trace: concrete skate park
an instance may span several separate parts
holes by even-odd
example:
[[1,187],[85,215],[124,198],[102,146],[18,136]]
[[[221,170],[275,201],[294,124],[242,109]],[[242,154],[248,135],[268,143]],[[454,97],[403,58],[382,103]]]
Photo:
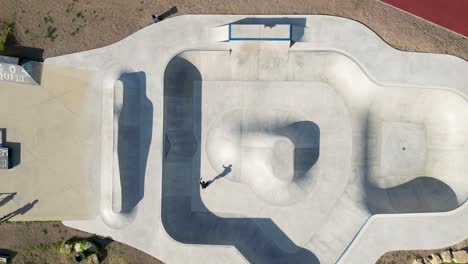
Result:
[[[48,75],[62,78],[63,86],[70,80],[81,91],[80,104],[73,103],[76,95],[62,101],[73,105],[74,118],[63,118],[53,128],[79,127],[80,131],[69,142],[87,142],[76,156],[94,157],[75,161],[74,185],[62,192],[85,196],[86,206],[72,209],[63,204],[59,210],[39,201],[28,220],[55,218],[74,228],[110,237],[144,251],[168,263],[373,263],[383,254],[391,250],[441,248],[466,239],[468,232],[468,171],[466,163],[468,159],[468,62],[450,55],[404,52],[392,48],[367,27],[353,20],[328,16],[274,16],[188,15],[168,19],[140,30],[123,40],[107,47],[48,59],[44,62],[43,84],[22,86],[40,93],[40,88],[57,85]],[[5,126],[11,136],[25,128],[11,119]],[[20,186],[11,176],[6,188]],[[0,173],[13,175],[22,169],[18,168]],[[206,188],[201,188],[200,180],[210,182]],[[61,88],[52,94],[59,96]]]

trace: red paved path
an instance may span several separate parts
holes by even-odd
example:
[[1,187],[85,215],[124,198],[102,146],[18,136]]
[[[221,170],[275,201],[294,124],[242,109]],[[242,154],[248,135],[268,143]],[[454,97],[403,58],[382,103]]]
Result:
[[434,23],[466,36],[468,36],[468,0],[381,0],[393,6],[430,21]]

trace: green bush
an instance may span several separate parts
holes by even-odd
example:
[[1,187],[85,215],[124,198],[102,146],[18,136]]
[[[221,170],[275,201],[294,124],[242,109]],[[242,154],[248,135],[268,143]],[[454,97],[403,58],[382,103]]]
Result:
[[13,28],[13,23],[10,23],[0,22],[0,52],[4,51],[5,50],[6,42],[10,33],[12,32]]

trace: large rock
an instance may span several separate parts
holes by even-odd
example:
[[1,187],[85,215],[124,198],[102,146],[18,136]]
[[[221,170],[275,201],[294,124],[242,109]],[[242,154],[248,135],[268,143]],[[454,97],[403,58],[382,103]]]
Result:
[[76,242],[74,245],[74,251],[78,253],[80,253],[84,251],[83,248],[82,244],[83,245],[81,242]]
[[417,259],[415,259],[412,264],[425,264],[423,259],[421,258]]
[[90,253],[96,253],[97,249],[96,245],[91,242],[88,241],[84,243],[83,248],[85,252]]
[[441,255],[440,253],[443,262],[446,263],[450,263],[452,260],[452,253],[448,250],[441,252]]
[[439,264],[443,263],[442,258],[435,254],[431,254],[431,259],[429,263],[432,264]]
[[98,264],[100,263],[97,254],[92,254],[88,256],[84,262],[84,264]]
[[72,245],[67,243],[64,243],[60,248],[60,252],[63,254],[70,254],[72,250]]
[[456,263],[468,263],[468,253],[464,250],[460,250],[458,251],[452,251],[453,259]]

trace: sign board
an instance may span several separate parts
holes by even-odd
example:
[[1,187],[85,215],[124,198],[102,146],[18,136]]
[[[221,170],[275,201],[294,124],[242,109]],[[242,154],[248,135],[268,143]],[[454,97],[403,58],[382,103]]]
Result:
[[18,65],[5,63],[0,63],[0,81],[6,81],[23,83],[37,85],[40,83],[40,79],[42,72],[42,63],[38,62],[31,62],[26,63],[22,65]]

